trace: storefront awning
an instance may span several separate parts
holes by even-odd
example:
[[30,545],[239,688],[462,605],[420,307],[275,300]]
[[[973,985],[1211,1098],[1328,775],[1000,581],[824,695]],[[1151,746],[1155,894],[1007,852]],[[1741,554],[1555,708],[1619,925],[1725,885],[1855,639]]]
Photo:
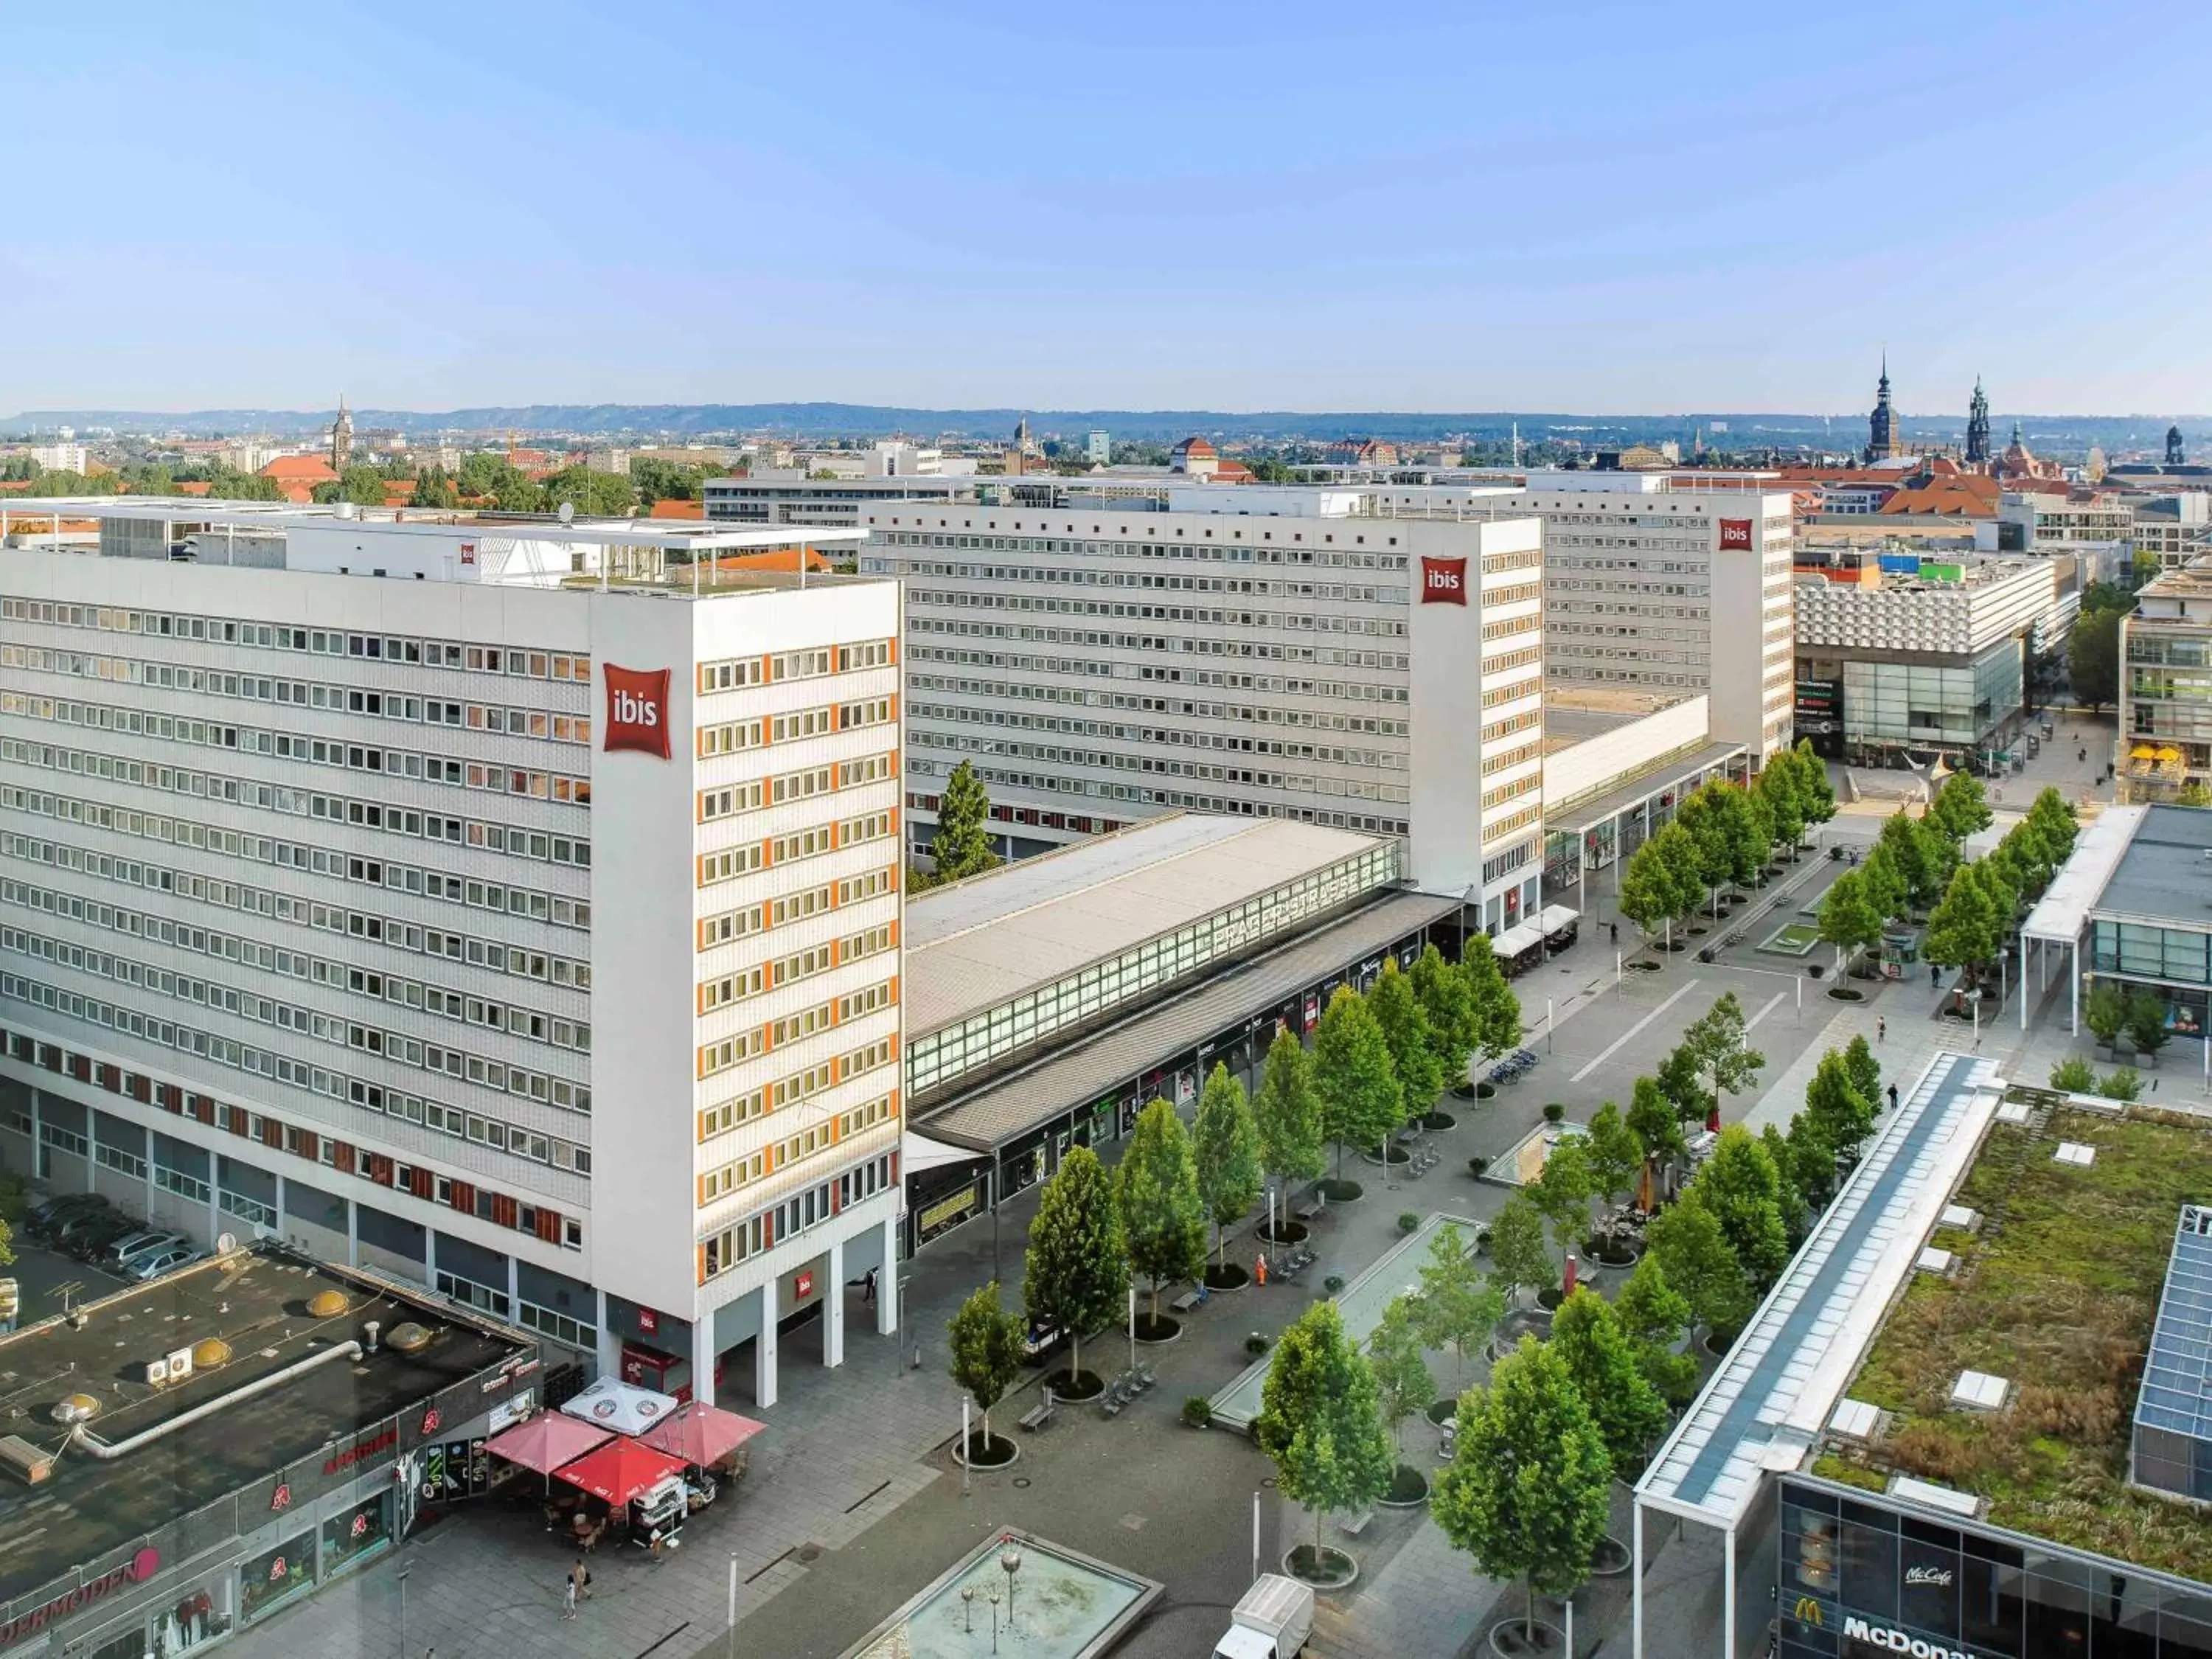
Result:
[[549,1474],[590,1452],[613,1437],[611,1431],[554,1412],[541,1414],[488,1441],[485,1449],[506,1461],[542,1474]]
[[645,1445],[702,1467],[715,1463],[766,1428],[759,1421],[696,1401],[682,1404],[673,1414],[641,1437]]
[[909,1178],[917,1173],[952,1164],[977,1161],[988,1155],[972,1149],[953,1146],[908,1130],[902,1134],[901,1145],[901,1170],[903,1176]]
[[678,1402],[672,1396],[604,1376],[562,1404],[559,1410],[574,1419],[622,1435],[639,1435],[674,1413]]

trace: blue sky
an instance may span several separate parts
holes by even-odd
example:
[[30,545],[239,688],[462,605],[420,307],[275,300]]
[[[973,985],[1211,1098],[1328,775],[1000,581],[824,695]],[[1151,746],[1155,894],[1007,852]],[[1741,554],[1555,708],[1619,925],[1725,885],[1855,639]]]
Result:
[[9,16],[0,151],[9,232],[0,244],[0,407],[326,405],[342,387],[358,406],[824,398],[956,406],[1859,410],[1886,343],[1905,410],[1960,409],[1978,370],[1999,411],[2182,413],[2212,409],[2212,131],[2201,116],[2212,5],[1960,1],[1937,9],[1550,3],[1453,7],[848,4],[784,8],[699,4],[179,5],[126,2]]

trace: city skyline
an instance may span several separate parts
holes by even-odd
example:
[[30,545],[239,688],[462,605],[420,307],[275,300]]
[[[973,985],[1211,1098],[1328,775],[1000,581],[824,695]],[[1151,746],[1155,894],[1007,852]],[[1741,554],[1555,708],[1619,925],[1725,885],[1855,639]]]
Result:
[[[2078,6],[1968,7],[1869,40],[1750,10],[1661,29],[1639,8],[1589,7],[1569,45],[1550,15],[1367,22],[1302,5],[1229,13],[1195,34],[1166,12],[943,20],[889,6],[831,39],[798,19],[724,19],[686,5],[617,21],[553,9],[294,15],[210,42],[158,8],[17,25],[30,76],[13,106],[19,223],[48,228],[0,255],[13,320],[0,325],[10,408],[321,406],[342,384],[374,405],[823,398],[947,406],[1670,409],[1862,410],[1886,344],[1905,411],[1960,405],[1978,372],[2011,407],[2110,413],[2201,405],[2211,304],[2192,280],[2199,236],[2154,229],[2212,170],[2187,94],[2202,14],[2148,3],[2095,15],[2103,33],[2158,46],[2069,58],[2068,100],[2131,113],[2040,149],[2016,102],[1973,93],[2042,75],[2053,36],[2090,21]],[[200,222],[85,210],[88,196],[148,182],[228,208]],[[194,88],[191,123],[88,124],[87,110],[167,107],[182,78]]]

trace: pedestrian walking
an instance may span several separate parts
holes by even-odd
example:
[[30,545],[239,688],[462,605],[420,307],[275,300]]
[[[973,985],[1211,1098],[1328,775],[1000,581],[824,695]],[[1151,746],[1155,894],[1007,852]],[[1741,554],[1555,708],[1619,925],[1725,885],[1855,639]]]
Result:
[[1892,1083],[1887,1089],[1888,1102],[1891,1110],[1894,1113],[1899,1103],[1899,1090],[1896,1083]]
[[583,1599],[591,1599],[591,1575],[586,1559],[580,1553],[576,1558],[571,1570],[570,1577],[572,1587],[577,1595]]
[[1886,1017],[1879,1017],[1877,1023],[1877,1044],[1886,1041],[1886,1031],[1887,1028]]
[[1929,968],[1931,988],[1940,988],[1940,966],[1932,963]]
[[878,1269],[872,1267],[867,1271],[864,1279],[864,1305],[872,1307],[876,1304],[877,1291]]
[[563,1620],[575,1620],[578,1588],[574,1578],[572,1575],[563,1579],[562,1590],[562,1611],[561,1616]]
[[1610,931],[1610,942],[1617,946],[1619,943],[1619,929],[1617,921],[1609,924]]
[[1258,1285],[1264,1287],[1267,1282],[1267,1264],[1264,1253],[1255,1253],[1255,1278]]

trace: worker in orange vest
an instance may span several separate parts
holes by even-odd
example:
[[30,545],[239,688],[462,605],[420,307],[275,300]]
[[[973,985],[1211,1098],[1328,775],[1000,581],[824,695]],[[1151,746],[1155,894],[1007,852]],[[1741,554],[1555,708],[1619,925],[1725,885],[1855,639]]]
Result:
[[1255,1277],[1257,1284],[1261,1286],[1266,1285],[1267,1273],[1266,1260],[1263,1253],[1257,1253],[1255,1256]]

